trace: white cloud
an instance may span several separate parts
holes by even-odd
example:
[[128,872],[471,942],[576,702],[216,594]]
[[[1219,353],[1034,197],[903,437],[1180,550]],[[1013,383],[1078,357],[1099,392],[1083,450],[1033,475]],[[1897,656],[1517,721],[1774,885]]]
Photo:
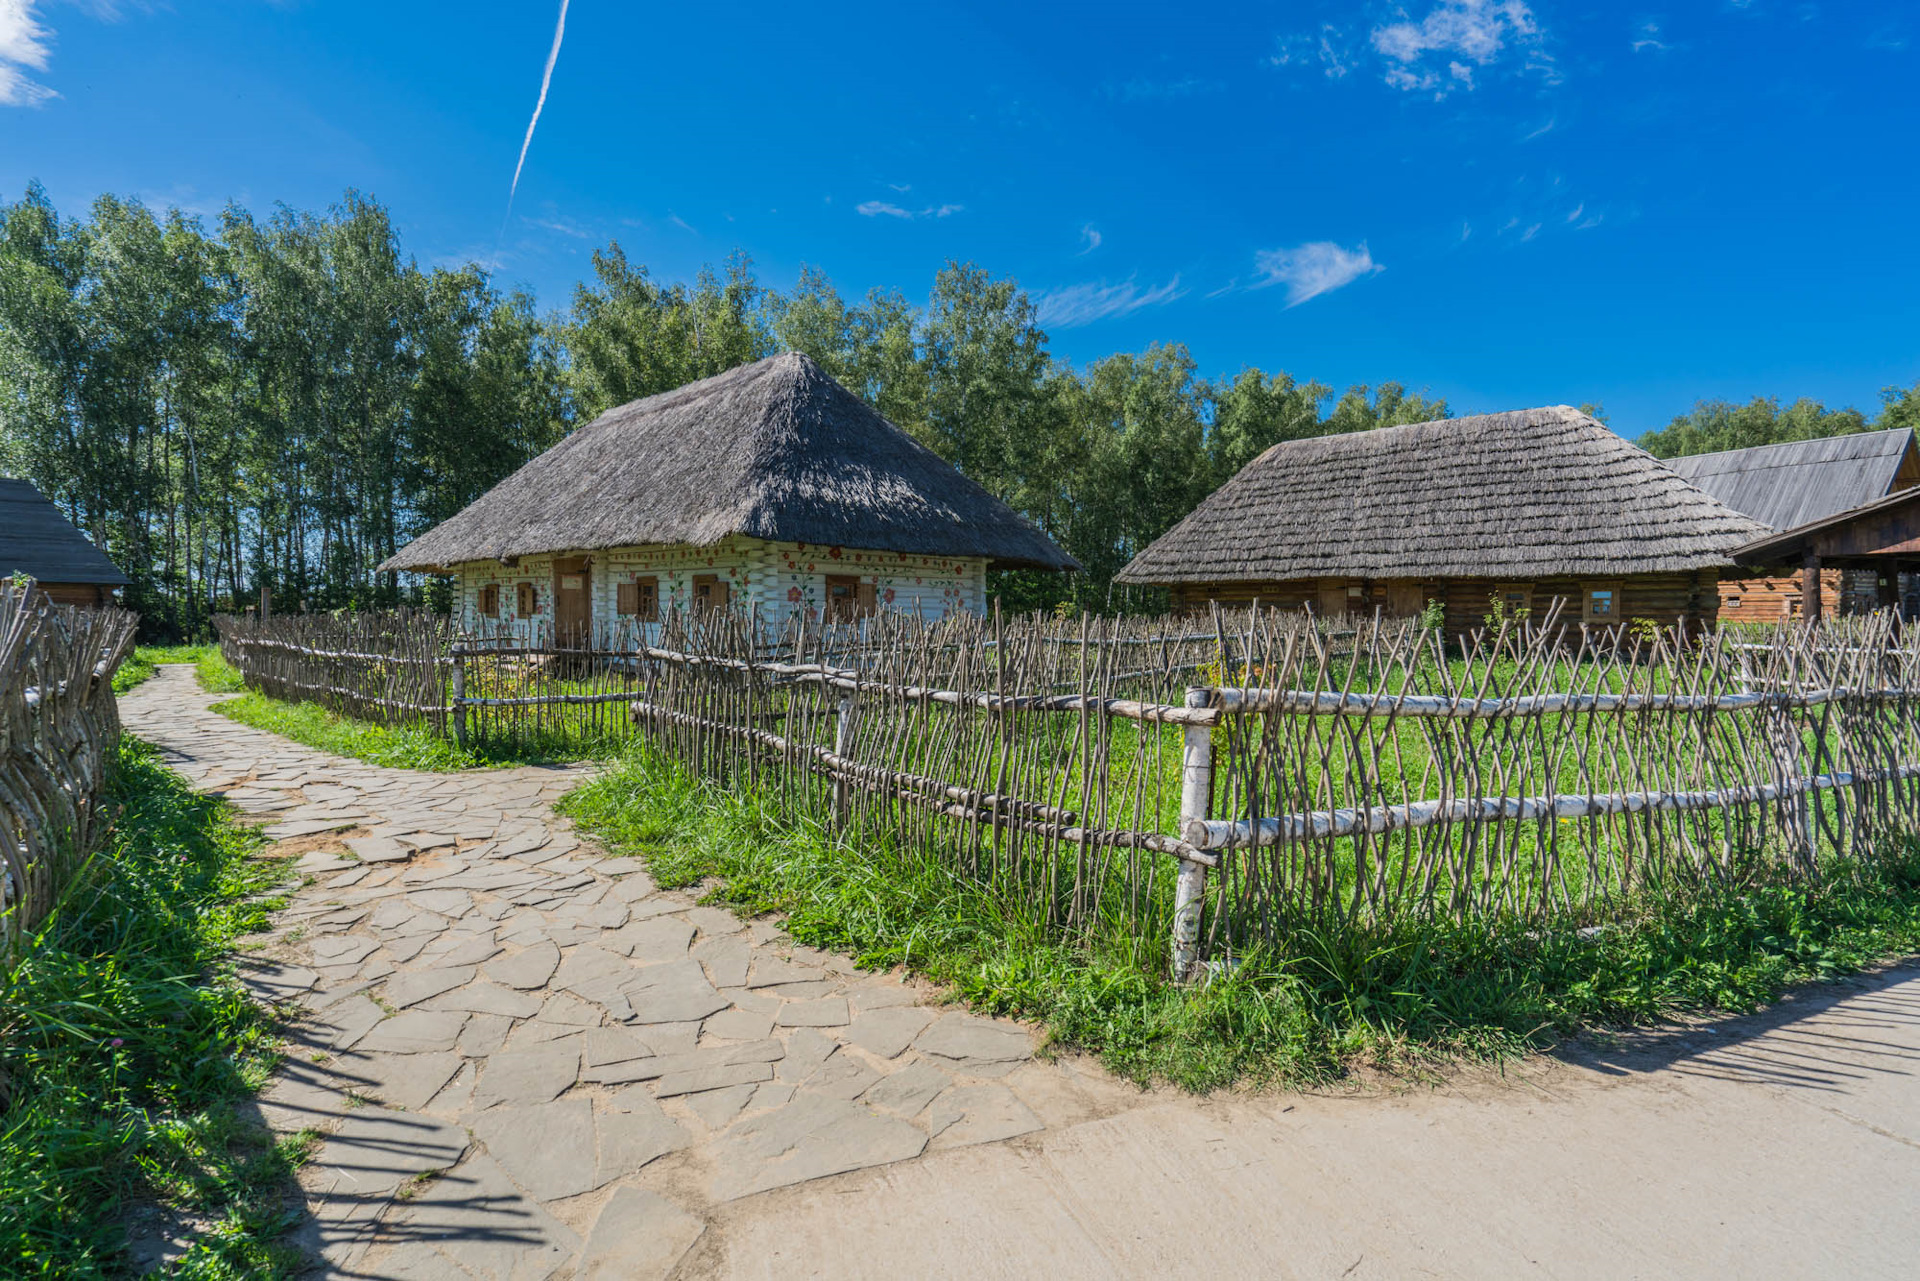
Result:
[[560,0],[557,22],[551,46],[544,67],[540,88],[518,158],[510,187],[507,216],[511,216],[513,203],[526,158],[548,95],[555,66],[562,47],[569,0]]
[[1671,47],[1668,43],[1660,39],[1661,29],[1657,22],[1647,21],[1639,25],[1635,37],[1631,42],[1631,48],[1636,53],[1649,50],[1657,52],[1664,51]]
[[1332,242],[1313,242],[1290,248],[1258,251],[1255,256],[1255,269],[1259,278],[1252,287],[1261,288],[1277,285],[1287,286],[1287,306],[1292,307],[1385,269],[1373,260],[1365,242],[1350,250]]
[[922,218],[945,218],[964,211],[964,206],[959,204],[944,204],[937,206],[930,206],[914,211],[886,201],[868,200],[856,206],[856,212],[862,216],[871,217],[885,216],[906,220]]
[[38,23],[30,0],[0,0],[0,106],[32,106],[57,95],[49,88],[29,78],[23,69],[44,70],[48,63],[48,42],[52,33]]
[[699,236],[698,231],[678,215],[670,212],[669,217],[670,224],[684,231]]
[[1102,233],[1097,230],[1092,223],[1084,224],[1080,233],[1083,240],[1083,247],[1078,256],[1083,256],[1090,253],[1099,248],[1103,240]]
[[[1442,0],[1419,21],[1406,20],[1374,28],[1369,37],[1374,50],[1392,63],[1383,75],[1388,84],[1407,91],[1430,91],[1443,98],[1455,88],[1474,88],[1474,67],[1489,67],[1509,48],[1519,46],[1533,51],[1528,66],[1545,66],[1537,49],[1542,29],[1523,0]],[[1435,65],[1444,58],[1444,68]]]
[[1103,320],[1127,315],[1147,307],[1168,304],[1188,292],[1180,287],[1180,279],[1177,274],[1164,285],[1143,289],[1131,278],[1118,284],[1108,285],[1104,281],[1075,285],[1034,295],[1038,323],[1049,328],[1073,328]]

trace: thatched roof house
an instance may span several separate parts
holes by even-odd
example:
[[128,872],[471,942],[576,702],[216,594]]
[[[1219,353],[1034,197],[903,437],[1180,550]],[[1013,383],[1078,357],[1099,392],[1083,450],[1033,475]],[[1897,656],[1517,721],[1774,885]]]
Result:
[[757,599],[768,618],[796,608],[843,616],[887,606],[930,614],[983,609],[988,566],[1075,570],[1077,563],[1030,523],[891,423],[802,354],[787,353],[607,411],[387,560],[382,569],[459,574],[465,609],[477,616],[572,629],[595,619],[651,614],[665,600],[741,605]]
[[113,591],[130,583],[129,578],[46,498],[30,481],[0,477],[0,575],[26,574],[36,580],[38,586],[59,604],[95,605],[111,603]]
[[1168,585],[1183,604],[1255,597],[1277,604],[1309,604],[1323,613],[1369,611],[1416,612],[1431,600],[1444,602],[1452,627],[1476,624],[1495,596],[1517,608],[1543,607],[1549,597],[1565,597],[1575,616],[1601,623],[1646,616],[1665,622],[1712,613],[1714,580],[1735,547],[1761,535],[1767,528],[1690,485],[1659,461],[1580,411],[1563,406],[1475,416],[1279,443],[1262,454],[1124,568],[1121,582]]
[[[1920,454],[1911,429],[1901,428],[1790,442],[1669,459],[1668,465],[1695,486],[1774,529],[1787,531],[1815,525],[1870,506],[1920,484]],[[1889,558],[1823,563],[1811,578],[1788,542],[1764,540],[1774,559],[1757,562],[1743,551],[1741,572],[1722,574],[1718,584],[1722,620],[1770,622],[1809,614],[1862,613],[1904,604],[1911,614],[1920,603],[1920,590],[1905,562]]]

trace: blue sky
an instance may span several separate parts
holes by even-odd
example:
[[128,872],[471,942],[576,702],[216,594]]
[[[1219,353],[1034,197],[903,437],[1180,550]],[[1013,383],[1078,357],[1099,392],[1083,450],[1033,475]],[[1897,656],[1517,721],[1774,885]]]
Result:
[[225,202],[323,207],[351,185],[385,201],[423,264],[479,258],[557,307],[607,238],[671,278],[742,247],[776,287],[815,263],[850,297],[880,285],[920,298],[946,258],[972,259],[1040,298],[1055,353],[1079,363],[1157,341],[1184,341],[1209,375],[1254,365],[1340,385],[1393,378],[1447,397],[1457,412],[1598,400],[1627,435],[1661,424],[1700,397],[1808,396],[1873,410],[1881,386],[1920,380],[1920,11],[1913,4],[1708,0],[1657,5],[1466,0],[1231,6],[983,4],[657,5],[574,0],[510,219],[507,194],[554,36],[557,4],[0,0],[0,186],[12,198],[37,177],[66,210],[108,191],[212,213]]

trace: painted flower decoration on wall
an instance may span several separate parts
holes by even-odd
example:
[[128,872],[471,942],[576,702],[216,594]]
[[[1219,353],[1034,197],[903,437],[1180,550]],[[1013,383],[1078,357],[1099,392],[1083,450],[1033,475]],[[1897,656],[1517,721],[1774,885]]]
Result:
[[790,588],[787,594],[787,598],[790,602],[797,603],[802,600],[802,592],[800,587],[796,586]]
[[886,603],[890,604],[894,602],[896,595],[895,588],[889,587],[884,591],[883,598]]
[[838,545],[829,549],[829,556],[833,559],[838,560],[842,558],[842,549]]

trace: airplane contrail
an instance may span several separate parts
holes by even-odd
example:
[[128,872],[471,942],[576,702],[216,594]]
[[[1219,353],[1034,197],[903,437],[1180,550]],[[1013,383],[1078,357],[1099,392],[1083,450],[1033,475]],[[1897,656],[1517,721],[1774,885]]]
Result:
[[517,162],[511,186],[506,214],[503,218],[502,237],[511,215],[511,210],[526,157],[547,97],[555,65],[562,45],[569,0],[561,0],[558,19],[552,45],[546,62],[539,93]]

